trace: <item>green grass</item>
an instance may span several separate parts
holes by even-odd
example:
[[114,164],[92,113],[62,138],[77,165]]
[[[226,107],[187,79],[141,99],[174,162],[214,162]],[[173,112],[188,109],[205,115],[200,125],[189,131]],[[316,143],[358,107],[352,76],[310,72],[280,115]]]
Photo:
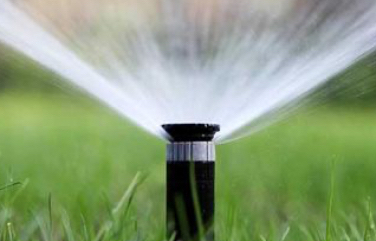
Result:
[[[0,240],[57,241],[106,240],[110,241],[127,240],[164,240],[165,200],[165,182],[164,143],[143,132],[108,110],[85,98],[65,95],[43,95],[5,92],[0,95]],[[245,139],[218,147],[216,194],[216,209],[217,241],[264,240],[271,241],[294,240],[315,241],[328,240],[376,240],[373,212],[376,196],[376,111],[368,108],[326,106],[300,113],[287,120]],[[335,162],[335,168],[331,170],[331,162]]]

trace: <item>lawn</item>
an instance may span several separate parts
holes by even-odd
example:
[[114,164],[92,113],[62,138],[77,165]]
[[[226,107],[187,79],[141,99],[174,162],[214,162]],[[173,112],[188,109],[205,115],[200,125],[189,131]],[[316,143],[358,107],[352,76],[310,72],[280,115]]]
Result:
[[[66,94],[39,94],[7,91],[0,93],[0,186],[5,187],[0,190],[0,240],[43,240],[47,241],[116,240],[164,240],[165,178],[164,142],[149,135],[89,98]],[[217,160],[216,205],[217,240],[305,240],[358,240],[376,240],[372,211],[376,198],[376,109],[352,106],[331,106],[327,105],[302,111],[290,118],[247,138],[231,143],[218,146]],[[332,216],[328,218],[328,203],[332,194]]]

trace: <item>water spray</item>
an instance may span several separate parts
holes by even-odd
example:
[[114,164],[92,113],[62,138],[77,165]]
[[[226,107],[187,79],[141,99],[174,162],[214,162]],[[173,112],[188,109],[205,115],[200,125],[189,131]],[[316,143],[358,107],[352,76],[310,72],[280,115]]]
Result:
[[150,133],[161,138],[165,137],[161,125],[168,123],[215,123],[221,125],[221,131],[216,138],[216,142],[227,142],[256,132],[288,114],[301,104],[301,100],[356,62],[376,49],[376,0],[294,0],[198,1],[184,0],[112,1],[92,0],[88,1],[50,0],[26,1],[0,0],[0,42],[24,54],[60,76],[65,80],[88,93]]
[[219,125],[207,124],[170,124],[162,126],[170,136],[170,142],[167,146],[167,234],[169,238],[174,236],[174,241],[184,241],[197,240],[203,237],[208,241],[214,241],[214,207],[215,173],[215,146],[213,140],[215,133],[220,130]]

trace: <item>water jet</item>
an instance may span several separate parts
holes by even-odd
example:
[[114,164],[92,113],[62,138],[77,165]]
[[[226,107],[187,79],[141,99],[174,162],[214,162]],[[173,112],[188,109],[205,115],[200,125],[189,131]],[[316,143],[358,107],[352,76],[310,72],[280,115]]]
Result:
[[214,135],[220,130],[219,125],[207,124],[169,124],[162,126],[170,136],[170,142],[167,146],[167,229],[168,237],[175,236],[174,240],[181,241],[199,240],[202,236],[208,241],[214,241],[214,211],[215,163],[215,146],[213,142]]

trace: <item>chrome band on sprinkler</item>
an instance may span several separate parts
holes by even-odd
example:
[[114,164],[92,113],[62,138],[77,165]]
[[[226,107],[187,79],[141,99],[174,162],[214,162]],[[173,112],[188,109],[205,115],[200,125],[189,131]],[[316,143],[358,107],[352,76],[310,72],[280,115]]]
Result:
[[192,161],[211,162],[215,162],[215,147],[213,142],[174,142],[167,145],[167,158],[166,156],[168,162],[183,161]]

